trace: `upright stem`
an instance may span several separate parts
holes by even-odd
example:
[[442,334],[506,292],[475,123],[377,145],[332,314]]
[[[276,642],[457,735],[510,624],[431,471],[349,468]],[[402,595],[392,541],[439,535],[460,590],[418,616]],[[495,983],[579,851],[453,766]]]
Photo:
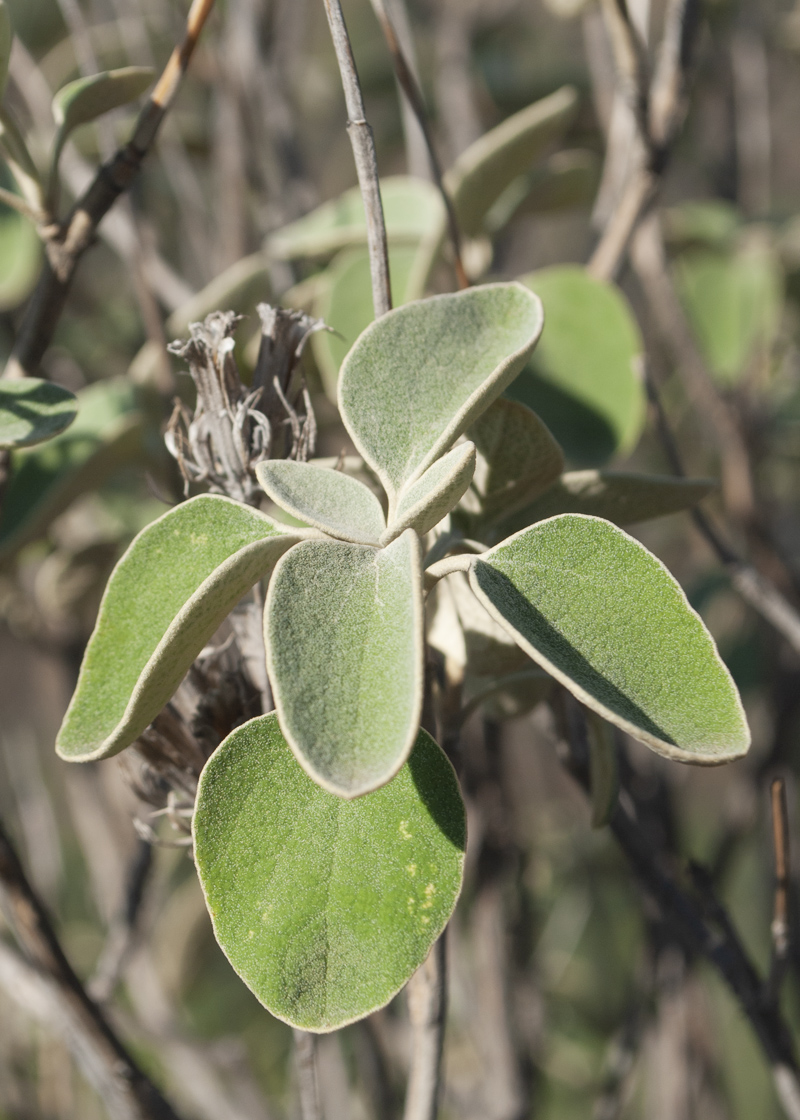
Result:
[[302,1120],[323,1120],[317,1075],[316,1054],[316,1035],[296,1028],[293,1033],[295,1045],[295,1059],[298,1082],[301,1116]]
[[348,117],[347,129],[353,151],[359,183],[365,207],[374,310],[376,319],[385,314],[392,308],[387,239],[381,198],[376,154],[373,133],[365,118],[364,104],[352,49],[339,0],[323,0],[342,81]]
[[403,1120],[435,1120],[439,1105],[441,1064],[446,1013],[446,932],[439,939],[431,950],[427,959],[410,980],[407,988],[409,1011],[412,1028],[412,1049],[410,1073]]

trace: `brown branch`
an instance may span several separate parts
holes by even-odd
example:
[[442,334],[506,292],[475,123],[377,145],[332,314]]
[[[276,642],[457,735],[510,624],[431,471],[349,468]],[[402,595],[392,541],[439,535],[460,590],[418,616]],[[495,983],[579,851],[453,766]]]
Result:
[[772,957],[770,981],[774,999],[778,998],[782,978],[789,958],[790,946],[789,903],[790,861],[788,812],[785,779],[776,776],[771,783],[770,795],[775,871],[775,884],[773,918],[771,927],[772,945]]
[[342,81],[348,117],[347,129],[351,144],[366,215],[374,311],[376,319],[391,310],[392,302],[389,272],[388,246],[381,197],[376,153],[372,129],[366,120],[363,99],[351,45],[339,0],[323,0]]
[[441,1066],[446,1010],[446,963],[445,954],[446,934],[443,934],[432,948],[426,960],[412,977],[407,987],[409,1012],[412,1029],[412,1048],[410,1072],[404,1112],[404,1120],[435,1120],[438,1112]]
[[19,334],[3,377],[22,377],[36,373],[42,358],[51,341],[64,307],[78,262],[94,240],[99,223],[118,198],[129,189],[153,143],[159,128],[176,95],[200,34],[213,6],[214,0],[193,0],[187,19],[185,36],[181,44],[175,48],[161,76],[139,116],[131,140],[101,167],[92,182],[46,244],[46,259],[37,287],[28,305]]
[[297,1073],[301,1120],[323,1120],[323,1115],[319,1091],[317,1071],[317,1040],[316,1035],[296,1028],[293,1032],[295,1048],[295,1065]]
[[371,0],[372,6],[381,26],[392,57],[397,79],[419,124],[427,148],[435,183],[439,191],[445,208],[449,235],[452,243],[456,275],[459,288],[463,290],[470,286],[461,258],[461,233],[452,200],[444,184],[442,167],[435,147],[421,90],[405,56],[386,9],[384,0]]
[[43,906],[28,880],[16,852],[0,826],[0,891],[18,941],[30,963],[31,980],[26,972],[16,971],[30,983],[37,983],[41,998],[57,1010],[58,1022],[69,1024],[68,1036],[85,1071],[110,1107],[112,1115],[129,1120],[179,1120],[176,1113],[129,1054],[98,1006],[89,996],[66,958]]

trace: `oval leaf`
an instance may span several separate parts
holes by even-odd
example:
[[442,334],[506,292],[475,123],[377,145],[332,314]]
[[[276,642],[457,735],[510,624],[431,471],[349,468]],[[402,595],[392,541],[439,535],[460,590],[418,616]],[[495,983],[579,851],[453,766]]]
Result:
[[423,681],[423,618],[420,546],[418,536],[409,530],[382,551],[336,541],[307,541],[293,549],[278,563],[267,594],[265,629],[268,668],[281,728],[302,766],[320,786],[346,798],[356,797],[388,782],[407,759],[419,727]]
[[77,687],[56,740],[57,754],[69,761],[86,761],[116,754],[136,739],[170,698],[194,660],[236,603],[302,535],[280,532],[268,518],[223,496],[200,495],[169,511],[139,533],[113,571],[103,598],[98,619],[84,656]]
[[0,216],[0,311],[6,311],[17,307],[31,294],[39,274],[42,262],[42,243],[32,223],[20,214],[13,211]]
[[74,394],[60,386],[34,377],[15,380],[6,379],[0,382],[0,448],[6,448],[30,446],[52,438],[70,425],[77,414],[78,403]]
[[542,300],[547,325],[531,362],[510,389],[508,395],[530,407],[542,418],[572,461],[588,466],[600,465],[616,452],[631,450],[640,436],[645,420],[645,396],[639,372],[642,344],[636,321],[623,295],[613,285],[595,279],[577,265],[551,267],[521,278]]
[[558,211],[591,204],[595,196],[600,176],[600,161],[595,152],[579,149],[558,152],[517,179],[503,192],[484,219],[484,226],[494,236],[513,219],[524,214]]
[[346,801],[319,788],[303,772],[288,749],[274,713],[254,719],[234,731],[210,758],[201,776],[193,825],[195,860],[218,941],[237,973],[272,1014],[298,1028],[317,1032],[332,1031],[387,1004],[422,963],[453,912],[461,887],[466,837],[465,811],[452,765],[427,733],[420,730],[411,758],[389,785],[356,801]]
[[436,462],[414,483],[404,490],[398,503],[395,519],[387,530],[381,543],[386,543],[411,526],[421,537],[440,522],[453,508],[466,491],[475,470],[476,456],[475,444],[468,441],[458,445]]
[[543,325],[540,301],[518,283],[488,285],[412,303],[383,316],[363,332],[343,363],[339,385],[340,413],[360,453],[382,481],[392,501],[399,490],[418,479],[480,415],[516,376],[536,343]]
[[544,493],[531,504],[506,521],[503,526],[506,536],[532,524],[562,513],[580,513],[605,519],[622,526],[692,508],[716,487],[712,480],[639,475],[631,473],[596,470],[566,472]]
[[77,79],[62,87],[53,98],[52,111],[60,132],[64,138],[76,127],[94,120],[105,113],[135,100],[146,90],[153,80],[154,71],[150,68],[132,66]]
[[743,755],[751,739],[738,693],[708,631],[667,569],[638,542],[604,520],[565,514],[525,530],[475,560],[469,579],[477,598],[529,655],[566,686],[582,702],[664,756],[687,762],[718,764]]
[[469,236],[477,236],[483,232],[483,219],[503,191],[543,153],[548,145],[565,131],[577,111],[578,93],[573,87],[565,86],[550,95],[536,102],[505,120],[466,149],[445,176],[445,184],[450,192],[459,222],[464,233]]
[[260,484],[271,499],[295,518],[342,540],[362,544],[376,544],[385,528],[385,519],[379,500],[363,483],[341,472],[312,464],[285,460],[266,460],[257,465],[256,474]]

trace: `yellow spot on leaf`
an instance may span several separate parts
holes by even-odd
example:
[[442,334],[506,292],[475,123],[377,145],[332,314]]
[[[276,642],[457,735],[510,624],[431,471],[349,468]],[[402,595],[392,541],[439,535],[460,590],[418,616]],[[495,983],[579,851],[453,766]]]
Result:
[[417,867],[416,863],[409,863],[406,867],[408,874],[412,877],[414,877],[416,873]]
[[409,840],[412,838],[412,834],[408,828],[408,821],[402,819],[399,824],[399,831],[405,840]]

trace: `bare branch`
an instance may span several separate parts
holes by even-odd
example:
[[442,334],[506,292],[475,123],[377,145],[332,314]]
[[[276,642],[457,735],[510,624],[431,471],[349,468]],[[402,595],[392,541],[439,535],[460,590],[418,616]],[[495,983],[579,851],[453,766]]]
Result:
[[773,998],[778,999],[782,978],[789,958],[790,944],[789,907],[790,854],[789,843],[789,827],[785,779],[777,776],[771,783],[770,794],[775,872],[774,911],[771,928],[772,944],[772,958],[770,974],[770,982]]
[[438,1112],[441,1064],[446,1010],[446,987],[445,932],[431,950],[426,960],[410,980],[407,988],[409,1012],[412,1028],[412,1055],[403,1120],[434,1120]]
[[296,1028],[293,1032],[295,1047],[295,1064],[297,1073],[301,1116],[301,1120],[324,1120],[319,1093],[316,1056],[317,1040],[315,1035]]

